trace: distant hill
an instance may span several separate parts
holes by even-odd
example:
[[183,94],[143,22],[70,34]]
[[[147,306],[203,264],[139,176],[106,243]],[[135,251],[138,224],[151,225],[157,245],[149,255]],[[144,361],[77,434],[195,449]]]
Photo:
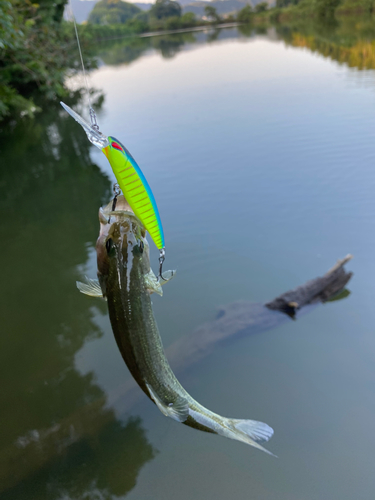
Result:
[[246,0],[219,0],[207,1],[201,0],[203,1],[195,1],[183,6],[183,12],[193,12],[196,16],[201,17],[205,15],[204,10],[205,6],[209,5],[215,7],[219,15],[227,14],[239,11],[248,4],[256,4],[263,0],[252,0],[254,1]]
[[[248,3],[255,5],[264,0],[219,0],[207,1],[203,0],[190,2],[192,0],[177,0],[183,8],[183,12],[193,12],[199,17],[204,16],[204,7],[207,5],[211,5],[216,8],[218,13],[221,15],[239,11]],[[72,4],[74,14],[77,22],[80,23],[87,21],[88,17],[94,6],[99,0],[70,0]],[[154,2],[146,3],[138,2],[133,4],[145,11],[149,10]],[[65,9],[65,13],[64,15],[65,19],[70,19],[70,9],[68,4]]]
[[[70,0],[77,23],[82,23],[83,21],[87,21],[89,15],[98,0]],[[70,20],[71,16],[69,2],[68,3],[65,8],[64,15],[64,19]]]
[[[87,20],[91,11],[92,11],[95,5],[99,0],[70,0],[77,23],[81,23]],[[143,3],[139,2],[133,4],[142,10],[150,10],[152,3]],[[71,15],[70,14],[69,2],[65,7],[64,18],[70,20]]]
[[150,9],[152,5],[152,3],[143,3],[139,2],[141,3],[134,3],[134,5],[135,5],[142,10],[146,11]]

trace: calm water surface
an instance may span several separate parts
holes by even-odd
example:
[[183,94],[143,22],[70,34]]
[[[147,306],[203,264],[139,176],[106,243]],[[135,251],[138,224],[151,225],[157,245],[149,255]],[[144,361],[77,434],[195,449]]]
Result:
[[[271,33],[247,36],[234,29],[134,42],[122,40],[98,47],[99,69],[92,72],[89,82],[106,96],[98,114],[101,129],[125,143],[143,169],[158,202],[166,237],[167,267],[179,270],[176,279],[166,286],[164,298],[153,298],[156,318],[166,347],[216,316],[218,308],[241,299],[260,303],[321,274],[349,252],[355,257],[348,267],[354,273],[348,298],[325,305],[274,330],[229,342],[178,376],[184,386],[201,403],[221,415],[265,421],[276,430],[268,446],[279,460],[239,443],[193,430],[164,417],[140,391],[132,390],[132,380],[115,344],[104,303],[79,294],[74,283],[84,275],[96,277],[95,241],[98,233],[97,208],[110,200],[112,176],[104,155],[90,146],[81,128],[57,106],[45,109],[34,122],[1,130],[1,255],[2,269],[0,359],[0,482],[2,499],[120,499],[137,500],[214,499],[299,500],[372,498],[375,487],[373,468],[375,441],[375,279],[375,72],[351,68],[308,48],[308,44]],[[157,251],[151,255],[156,269]],[[73,79],[72,88],[82,83]]]

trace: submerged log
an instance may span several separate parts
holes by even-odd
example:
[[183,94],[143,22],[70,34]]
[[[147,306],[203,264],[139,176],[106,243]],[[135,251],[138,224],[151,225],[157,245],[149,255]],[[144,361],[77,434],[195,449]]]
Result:
[[199,361],[210,353],[220,343],[247,335],[263,332],[278,326],[289,320],[288,316],[295,318],[298,310],[299,314],[308,305],[326,302],[339,294],[351,278],[353,273],[345,271],[344,266],[353,256],[348,255],[343,259],[338,261],[324,276],[313,279],[295,289],[285,293],[265,304],[255,303],[244,301],[239,301],[220,308],[217,317],[214,321],[208,322],[197,328],[192,334],[177,341],[168,348],[166,352],[169,361],[173,369],[177,372],[181,372]]
[[314,279],[305,283],[305,284],[283,294],[276,298],[272,301],[265,304],[268,309],[280,311],[294,317],[297,311],[307,305],[321,302],[323,303],[331,299],[342,291],[352,276],[352,272],[346,272],[343,266],[352,259],[352,255],[348,254],[345,258],[338,260],[336,264],[323,276]]

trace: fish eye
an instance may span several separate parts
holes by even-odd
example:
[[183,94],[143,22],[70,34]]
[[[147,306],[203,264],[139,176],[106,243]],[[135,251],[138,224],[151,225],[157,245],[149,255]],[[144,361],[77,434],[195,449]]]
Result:
[[105,244],[107,252],[108,255],[111,251],[113,246],[113,242],[112,238],[109,238],[106,242]]

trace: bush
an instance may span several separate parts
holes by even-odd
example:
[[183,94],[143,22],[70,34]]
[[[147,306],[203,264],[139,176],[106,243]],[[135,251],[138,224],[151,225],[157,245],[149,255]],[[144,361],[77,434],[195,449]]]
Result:
[[243,23],[250,23],[252,20],[253,15],[253,11],[251,5],[247,5],[237,13],[237,21]]
[[33,102],[32,95],[37,90],[48,99],[65,96],[64,80],[67,67],[74,67],[75,60],[69,45],[72,39],[73,31],[69,36],[60,24],[62,13],[66,0],[41,0],[37,3],[33,3],[29,0],[0,0],[0,119],[7,115],[30,116],[38,109]]
[[155,5],[154,3],[149,12],[150,16],[160,20],[165,18],[172,17],[180,17],[182,12],[181,6],[176,1],[170,0],[156,0]]
[[266,2],[260,2],[262,3],[258,3],[255,7],[255,11],[256,13],[260,13],[264,12],[268,10],[268,3]]
[[89,16],[88,22],[94,24],[102,24],[106,25],[115,24],[121,24],[126,22],[138,14],[142,12],[140,8],[133,4],[120,0],[100,0],[94,7]]
[[324,19],[333,18],[336,7],[340,4],[340,0],[316,0],[316,4],[315,11],[319,18]]
[[181,26],[184,28],[193,27],[197,25],[197,19],[194,13],[192,12],[185,12],[181,17]]

